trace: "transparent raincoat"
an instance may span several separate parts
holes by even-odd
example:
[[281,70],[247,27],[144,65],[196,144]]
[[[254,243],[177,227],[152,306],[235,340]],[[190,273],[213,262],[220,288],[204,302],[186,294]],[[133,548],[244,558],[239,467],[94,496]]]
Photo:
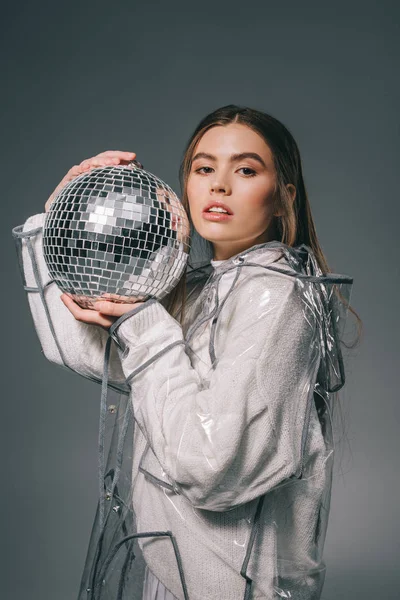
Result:
[[277,241],[259,244],[222,262],[191,252],[187,273],[187,300],[183,325],[166,311],[162,301],[148,300],[117,320],[109,330],[76,321],[59,299],[61,292],[50,279],[42,256],[41,235],[45,214],[39,214],[13,230],[30,307],[44,354],[48,359],[101,384],[99,443],[99,500],[79,593],[79,600],[142,600],[145,577],[149,572],[178,600],[235,600],[291,598],[297,600],[320,599],[326,568],[322,557],[329,512],[334,452],[333,415],[337,393],[346,381],[341,347],[353,279],[344,275],[322,273],[309,246],[290,247]]

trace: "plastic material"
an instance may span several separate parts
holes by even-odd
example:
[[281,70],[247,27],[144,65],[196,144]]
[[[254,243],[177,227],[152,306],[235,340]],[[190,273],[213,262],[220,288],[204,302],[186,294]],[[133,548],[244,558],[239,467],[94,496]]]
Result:
[[[293,248],[276,241],[259,244],[223,262],[208,261],[187,270],[187,303],[182,327],[157,300],[150,300],[116,322],[113,327],[90,341],[94,356],[100,357],[96,369],[85,367],[85,353],[76,358],[84,375],[102,382],[99,453],[101,495],[91,537],[78,600],[141,600],[146,566],[178,600],[231,600],[268,599],[319,600],[325,577],[323,550],[328,521],[335,442],[332,423],[337,393],[346,382],[341,348],[353,278],[321,271],[311,250],[304,245]],[[47,286],[40,255],[40,240],[29,253],[26,240],[40,235],[40,226],[30,232],[14,229],[28,293],[34,290],[26,281],[28,269],[41,291],[29,302],[43,347],[51,343],[39,329],[41,319],[53,320],[53,329],[61,352],[67,343],[54,321],[69,318],[43,290]],[[106,454],[106,430],[113,426],[113,436]],[[84,330],[75,323],[77,336]],[[39,302],[48,307],[40,313]]]

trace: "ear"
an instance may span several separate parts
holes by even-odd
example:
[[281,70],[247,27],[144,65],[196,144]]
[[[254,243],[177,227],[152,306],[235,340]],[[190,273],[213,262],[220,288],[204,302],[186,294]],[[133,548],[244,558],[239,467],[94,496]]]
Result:
[[296,189],[294,185],[292,184],[287,184],[286,186],[288,190],[291,197],[292,203],[293,205],[296,195]]
[[[292,204],[293,204],[296,196],[296,189],[294,185],[292,184],[287,184],[286,187],[288,189]],[[283,210],[279,211],[279,210],[273,214],[275,215],[273,216],[283,216],[284,212]]]

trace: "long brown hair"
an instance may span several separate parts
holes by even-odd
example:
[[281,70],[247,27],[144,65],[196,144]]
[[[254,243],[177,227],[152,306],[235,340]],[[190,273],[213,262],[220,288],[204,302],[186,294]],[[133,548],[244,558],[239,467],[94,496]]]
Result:
[[[233,105],[227,105],[212,112],[202,119],[191,136],[185,149],[179,172],[181,191],[181,201],[190,219],[189,203],[187,193],[187,183],[191,168],[191,163],[195,148],[206,131],[216,126],[225,126],[232,123],[238,123],[248,126],[263,138],[272,152],[277,177],[275,197],[277,204],[274,208],[281,215],[276,217],[276,229],[279,240],[289,246],[306,245],[311,248],[323,273],[329,273],[330,269],[318,239],[310,205],[304,183],[300,153],[296,142],[289,130],[277,119],[266,113],[252,108]],[[186,295],[186,278],[184,274],[177,286],[166,298],[164,305],[172,315],[180,314],[179,319],[183,321]],[[349,304],[348,309],[357,319],[357,339],[350,345],[344,344],[348,347],[353,347],[361,337],[362,322],[355,310]],[[293,184],[296,189],[296,195],[293,203],[286,184]]]

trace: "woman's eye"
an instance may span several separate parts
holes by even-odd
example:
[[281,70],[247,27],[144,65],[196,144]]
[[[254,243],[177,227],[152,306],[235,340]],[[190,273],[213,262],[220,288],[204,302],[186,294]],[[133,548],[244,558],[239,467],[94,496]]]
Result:
[[209,167],[202,167],[198,169],[197,168],[196,172],[200,172],[204,169],[212,169]]
[[243,170],[251,172],[244,175],[246,175],[250,177],[254,176],[255,174],[256,176],[256,172],[253,169],[245,167],[243,167],[238,170]]
[[[239,171],[242,170],[247,171],[247,173],[243,173],[248,177],[251,177],[256,175],[256,171],[255,171],[252,169],[247,167],[243,167],[239,169]],[[210,167],[202,167],[198,169],[197,168],[196,172],[203,172],[204,174],[204,169],[207,169],[212,170],[212,168]],[[208,170],[207,174],[209,172]]]

